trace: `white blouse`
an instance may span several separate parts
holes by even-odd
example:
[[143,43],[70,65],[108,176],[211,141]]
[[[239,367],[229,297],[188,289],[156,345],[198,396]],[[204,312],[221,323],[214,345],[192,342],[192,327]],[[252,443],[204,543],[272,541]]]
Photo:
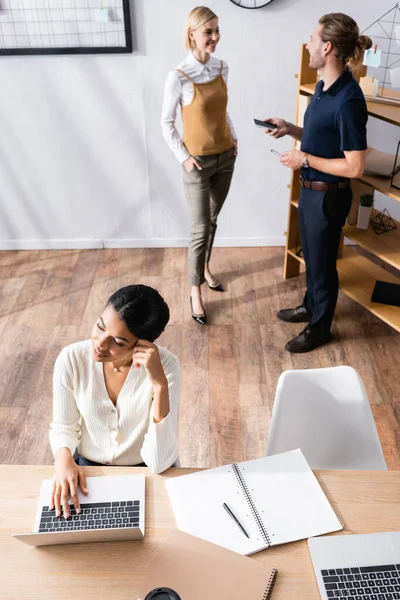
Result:
[[72,456],[77,448],[80,455],[91,461],[107,465],[131,466],[145,462],[152,472],[159,473],[170,467],[178,457],[178,412],[181,383],[181,368],[177,357],[166,349],[158,347],[161,362],[168,381],[170,412],[162,421],[155,423],[153,419],[152,396],[153,390],[144,368],[131,367],[119,395],[115,407],[109,396],[106,388],[102,364],[93,359],[91,339],[64,347],[56,361],[53,379],[53,418],[49,436],[53,454],[62,447],[70,448]]
[[[190,104],[193,99],[194,92],[192,83],[183,75],[179,73],[177,69],[181,70],[196,83],[204,83],[213,80],[220,74],[221,68],[221,61],[212,55],[206,65],[198,61],[191,51],[184,61],[179,64],[177,68],[169,72],[166,82],[165,87],[161,121],[161,127],[164,138],[180,163],[183,163],[190,155],[185,147],[182,139],[175,125],[178,104],[185,105]],[[222,61],[222,75],[227,85],[228,78],[228,67],[226,63]],[[237,136],[228,113],[227,114],[227,120],[230,127],[232,138],[236,140]]]

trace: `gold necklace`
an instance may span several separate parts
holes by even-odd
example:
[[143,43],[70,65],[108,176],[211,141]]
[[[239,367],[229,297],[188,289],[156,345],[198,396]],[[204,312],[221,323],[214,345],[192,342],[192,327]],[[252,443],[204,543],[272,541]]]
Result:
[[120,367],[113,367],[113,371],[116,372],[120,372],[127,367],[130,367],[132,363],[124,365],[123,365]]

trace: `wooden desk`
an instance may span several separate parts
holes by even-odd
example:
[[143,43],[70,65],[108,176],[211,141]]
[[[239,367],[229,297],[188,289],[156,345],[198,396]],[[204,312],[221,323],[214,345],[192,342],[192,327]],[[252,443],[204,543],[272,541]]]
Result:
[[[89,544],[32,548],[12,538],[11,533],[32,530],[41,480],[52,477],[53,469],[48,466],[0,466],[0,599],[5,600],[73,600],[77,598],[84,600],[136,600],[138,587],[146,575],[149,562],[175,523],[164,485],[165,478],[191,472],[195,469],[170,469],[166,475],[152,476],[146,468],[86,467],[87,475],[113,475],[138,472],[146,474],[146,533],[144,541]],[[318,471],[316,475],[338,516],[346,527],[345,533],[361,533],[400,530],[400,471],[382,472]],[[306,541],[302,541],[269,549],[254,555],[254,559],[265,561],[280,570],[272,600],[320,600]]]

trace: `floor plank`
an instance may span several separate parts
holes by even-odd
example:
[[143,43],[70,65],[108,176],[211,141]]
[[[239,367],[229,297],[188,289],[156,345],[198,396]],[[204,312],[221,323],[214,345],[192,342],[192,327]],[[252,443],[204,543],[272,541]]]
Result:
[[25,412],[24,408],[18,407],[6,407],[0,406],[0,429],[2,433],[0,437],[0,464],[12,464],[15,445],[22,438],[21,423],[24,423]]
[[[237,358],[239,382],[239,402],[241,406],[261,406],[266,403],[267,391],[266,377],[264,366],[264,352],[259,324],[259,317],[257,309],[253,275],[255,265],[251,263],[252,249],[245,249],[237,249],[230,255],[229,265],[233,267],[231,271],[231,276],[235,275],[232,283],[234,328],[237,348]],[[245,266],[241,272],[239,266],[243,264]]]
[[224,288],[224,293],[214,291],[207,288],[205,284],[203,286],[204,292],[204,296],[207,300],[207,312],[208,318],[211,324],[216,326],[223,325],[233,325],[232,301],[234,274],[229,272],[226,267],[231,249],[227,248],[219,248],[218,250],[214,250],[212,254],[210,263],[211,271],[219,282],[220,281]]
[[120,286],[134,284],[139,282],[138,279],[142,262],[143,253],[143,249],[139,248],[135,248],[133,249],[124,249],[119,262],[118,276],[120,276],[124,281]]
[[247,406],[241,408],[241,419],[243,447],[243,460],[250,460],[259,458],[265,455],[266,445],[266,439],[271,418],[271,406]]
[[162,276],[165,249],[161,248],[148,248],[142,255],[142,261],[140,269],[140,276]]
[[53,268],[52,272],[52,276],[57,277],[62,277],[71,278],[80,254],[80,250],[64,250],[59,252],[59,256]]
[[[280,321],[281,326],[277,326],[277,314],[280,309],[286,307],[290,301],[282,297],[282,291],[280,287],[282,268],[281,260],[282,256],[280,248],[270,248],[271,252],[267,256],[261,251],[257,261],[260,267],[258,273],[254,276],[257,308],[259,317],[262,347],[269,350],[264,352],[264,365],[266,381],[266,402],[272,409],[277,382],[282,371],[293,368],[292,355],[285,350],[285,344],[293,335],[293,326]],[[250,407],[249,414],[256,414]],[[296,281],[296,290],[299,282]]]
[[107,249],[104,249],[100,255],[95,275],[95,278],[101,277],[105,277],[109,278],[118,276],[120,259],[122,254],[122,249],[118,248],[111,248]]
[[186,263],[186,255],[178,248],[167,248],[164,253],[163,259],[162,278],[158,290],[165,300],[170,308],[170,323],[175,324],[182,323],[183,319],[184,287],[184,283]]
[[109,297],[115,292],[117,288],[114,277],[102,277],[94,280],[89,292],[84,312],[81,318],[79,332],[80,330],[80,339],[89,339],[95,322],[104,309]]
[[[335,321],[345,353],[346,359],[346,363],[356,369],[359,373],[363,372],[363,381],[371,404],[389,404],[389,398],[386,389],[386,385],[383,379],[383,371],[379,368],[375,358],[373,349],[376,339],[374,332],[374,327],[370,328],[366,320],[367,316],[367,312],[359,305],[354,302],[348,297],[341,293]],[[374,321],[380,323],[382,327],[381,330],[383,336],[387,335],[391,336],[390,328],[374,316]],[[360,351],[360,340],[366,340],[362,347],[362,351]],[[370,365],[367,370],[366,365]]]
[[373,405],[372,409],[381,443],[388,469],[395,470],[400,470],[400,425],[392,406],[377,405]]
[[11,314],[10,314],[3,332],[0,387],[0,406],[4,407],[17,406],[25,406],[29,401],[29,390],[27,395],[19,394],[18,389],[20,384],[26,379],[33,377],[42,356],[36,356],[33,349],[40,334],[40,328],[36,329],[35,316],[40,307],[40,296],[47,279],[47,275],[43,270],[32,272],[24,278],[24,283],[16,300]]
[[227,462],[236,462],[243,459],[241,424],[241,416],[238,391],[239,385],[237,373],[237,358],[235,336],[233,325],[213,326],[209,332],[209,369],[210,413],[210,466],[215,466]]
[[179,451],[181,464],[187,466],[196,466],[200,464],[210,466],[210,416],[208,342],[208,329],[191,323],[183,327],[182,346],[182,389],[180,401],[179,440]]
[[65,300],[63,308],[60,314],[59,325],[72,325],[77,326],[81,324],[82,316],[85,310],[86,305],[91,289],[98,262],[100,256],[99,251],[91,250],[82,250],[79,254],[75,267],[72,274],[70,288]]
[[[46,352],[40,369],[37,373],[36,379],[32,382],[30,402],[26,407],[23,417],[20,421],[20,432],[12,447],[12,464],[23,464],[27,462],[31,464],[47,464],[53,461],[48,441],[49,425],[52,419],[52,379],[55,361],[62,348],[76,341],[79,337],[79,331],[77,327],[71,326],[63,327],[55,326],[50,339],[46,346]],[[25,459],[29,455],[29,462]]]
[[22,330],[24,336],[21,351],[15,358],[13,371],[14,377],[9,379],[6,391],[3,396],[2,404],[29,407],[31,403],[32,393],[36,385],[52,339],[59,315],[63,305],[64,297],[68,292],[70,281],[65,278],[51,278],[45,281],[33,314],[32,320],[28,326],[23,325]]
[[0,252],[0,279],[12,278],[14,271],[14,265],[18,255],[18,251],[8,251],[6,252]]

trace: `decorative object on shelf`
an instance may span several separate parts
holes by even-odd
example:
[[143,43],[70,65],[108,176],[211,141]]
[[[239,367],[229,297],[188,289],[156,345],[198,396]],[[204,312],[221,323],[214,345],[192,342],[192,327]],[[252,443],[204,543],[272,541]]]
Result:
[[358,211],[357,228],[360,229],[368,229],[373,204],[374,196],[373,194],[362,193],[360,196],[360,202]]
[[242,8],[251,9],[256,9],[264,7],[270,4],[274,1],[272,0],[231,0],[231,2],[238,6]]
[[355,180],[353,179],[351,183],[352,193],[352,204],[346,221],[347,225],[355,225],[356,227],[358,216],[358,212],[360,201],[360,197],[362,193],[371,194],[375,190],[371,186],[364,183],[359,180]]
[[372,77],[365,76],[360,78],[359,84],[365,96],[371,96],[376,97],[378,93],[378,90],[379,84],[378,80]]
[[366,50],[365,49],[363,63],[366,66],[376,67],[380,67],[381,65],[382,52],[381,50],[377,48],[377,43],[373,48]]
[[391,217],[389,213],[385,207],[381,212],[377,213],[371,221],[371,225],[376,234],[380,234],[388,232],[397,229],[397,225]]
[[[367,100],[396,105],[400,105],[400,93],[394,90],[400,87],[399,50],[398,46],[400,43],[400,9],[398,2],[394,6],[361,32],[371,38],[373,43],[372,48],[365,51],[363,64],[374,69],[374,77],[366,77],[361,79],[360,83]],[[376,91],[376,86],[379,79],[380,87]]]
[[377,280],[372,294],[371,301],[374,302],[400,307],[400,284],[396,284],[391,282]]
[[400,189],[400,173],[398,173],[400,166],[398,159],[399,151],[400,147],[400,143],[399,141],[397,148],[394,163],[391,179],[391,186],[396,187],[394,188]]

